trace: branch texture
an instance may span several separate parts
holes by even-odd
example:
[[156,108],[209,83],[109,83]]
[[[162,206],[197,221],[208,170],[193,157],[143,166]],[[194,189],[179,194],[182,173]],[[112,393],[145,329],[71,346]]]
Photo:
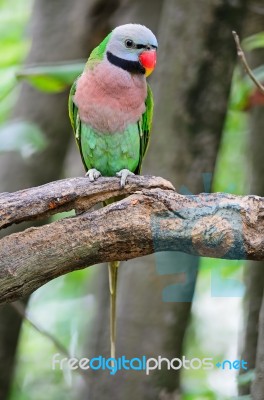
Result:
[[92,184],[85,178],[68,179],[11,194],[5,193],[0,196],[2,226],[6,226],[23,220],[42,217],[62,211],[85,206],[89,208],[96,203],[117,195],[135,193],[126,198],[101,209],[62,220],[37,228],[31,228],[19,233],[12,234],[0,240],[0,266],[1,302],[13,301],[27,295],[51,279],[69,272],[103,262],[118,260],[122,261],[161,251],[182,251],[193,255],[219,258],[264,260],[264,198],[256,196],[236,196],[225,194],[202,194],[195,196],[183,196],[175,192],[171,184],[162,178],[146,177],[132,177],[123,191],[119,187],[119,180],[115,178],[103,178]]
[[75,209],[78,214],[88,209],[101,202],[117,196],[127,195],[144,188],[147,189],[159,188],[164,189],[174,189],[171,183],[162,178],[152,177],[131,177],[125,188],[121,189],[119,178],[104,178],[91,183],[87,177],[67,179],[49,183],[38,187],[23,190],[13,193],[0,193],[0,229],[5,228],[15,223],[19,223],[25,221],[46,218],[58,213]]

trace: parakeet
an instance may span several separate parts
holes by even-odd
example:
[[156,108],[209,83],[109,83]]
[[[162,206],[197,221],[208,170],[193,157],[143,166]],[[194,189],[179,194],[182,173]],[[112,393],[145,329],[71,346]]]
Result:
[[[153,108],[153,99],[152,92],[145,78],[152,73],[156,65],[158,43],[154,34],[147,27],[137,24],[127,24],[115,28],[91,53],[83,72],[74,83],[71,89],[69,99],[69,115],[84,166],[90,181],[97,179],[101,176],[120,176],[120,183],[123,188],[128,176],[140,173],[142,162],[148,146],[152,122]],[[111,357],[115,358],[116,324],[116,301],[117,279],[119,261],[109,263],[109,279],[111,304],[110,310]]]

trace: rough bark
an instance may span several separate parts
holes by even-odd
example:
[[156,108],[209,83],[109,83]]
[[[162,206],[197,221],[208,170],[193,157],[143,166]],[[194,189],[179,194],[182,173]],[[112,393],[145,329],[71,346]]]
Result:
[[[145,180],[147,189],[143,189],[120,201],[96,211],[84,213],[77,217],[64,219],[38,228],[31,228],[19,233],[14,233],[0,240],[0,277],[1,291],[0,302],[13,301],[25,296],[51,279],[71,271],[103,262],[118,260],[123,261],[161,251],[180,251],[198,256],[233,259],[264,259],[264,198],[253,196],[242,197],[223,194],[203,194],[195,196],[183,196],[172,190],[170,185],[160,179],[135,177],[127,192],[134,191],[142,187]],[[49,214],[50,203],[59,213],[60,203],[56,204],[59,189],[69,187],[69,191],[61,192],[60,198],[67,210],[79,205],[78,199],[89,208],[96,201],[106,200],[113,191],[113,179],[107,179],[100,192],[97,187],[90,195],[84,191],[77,196],[79,179],[57,182],[58,190],[54,197],[53,190],[54,184],[46,185],[39,188],[29,190],[21,204],[21,192],[14,193],[11,207],[12,211],[17,206],[24,217],[38,216],[30,199],[30,193],[35,192],[32,198],[42,202],[42,209],[46,209]],[[8,211],[9,199],[11,195],[6,195],[3,209]],[[157,187],[160,180],[166,190]],[[75,203],[72,202],[72,197],[76,198]],[[87,187],[94,186],[88,182]],[[41,211],[40,217],[46,213]],[[22,220],[19,214],[18,221]]]
[[[73,7],[73,2],[69,0],[36,0],[31,20],[29,32],[33,40],[30,52],[26,60],[26,64],[34,64],[40,62],[46,63],[74,59],[86,58],[96,43],[102,39],[109,30],[108,18],[118,5],[118,0],[110,0],[106,2],[101,0],[79,0]],[[0,185],[1,191],[12,191],[37,185],[57,179],[61,176],[65,155],[72,135],[67,113],[67,92],[55,95],[40,93],[25,83],[22,83],[19,97],[13,112],[13,117],[34,122],[41,128],[46,136],[48,145],[44,152],[34,155],[25,161],[16,153],[1,155],[0,166]],[[0,307],[0,398],[3,400],[7,398],[13,373],[14,359],[21,319],[9,305]],[[14,231],[15,227],[7,232]]]
[[162,178],[152,177],[129,177],[125,188],[120,188],[120,178],[102,178],[94,182],[90,182],[88,178],[73,178],[49,183],[39,187],[31,188],[12,193],[0,193],[0,230],[8,226],[30,220],[36,220],[49,217],[60,212],[75,210],[79,213],[86,211],[95,205],[101,202],[118,196],[122,196],[134,193],[142,189],[150,189],[157,188],[174,190],[172,184]]

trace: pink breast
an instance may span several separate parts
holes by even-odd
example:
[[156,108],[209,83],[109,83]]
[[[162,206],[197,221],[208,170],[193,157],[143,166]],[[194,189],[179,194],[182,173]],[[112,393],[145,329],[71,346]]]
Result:
[[145,110],[145,102],[147,91],[146,78],[142,75],[133,75],[111,64],[106,59],[91,70],[86,70],[78,80],[74,100],[79,110],[80,119],[91,126],[99,132],[106,133],[112,133],[124,131],[128,124],[135,123],[140,119]]

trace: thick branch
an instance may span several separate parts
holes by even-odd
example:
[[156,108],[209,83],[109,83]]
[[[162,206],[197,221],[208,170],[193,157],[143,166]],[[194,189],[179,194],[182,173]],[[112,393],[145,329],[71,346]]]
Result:
[[101,201],[118,196],[131,194],[143,188],[148,189],[158,188],[165,189],[174,189],[171,183],[162,178],[136,176],[138,177],[130,177],[124,190],[120,188],[120,179],[116,178],[102,178],[99,180],[91,183],[88,178],[78,178],[66,179],[54,182],[41,186],[18,191],[14,193],[4,193],[0,194],[0,230],[15,223],[19,223],[24,221],[45,218],[57,213],[75,209],[77,213],[90,208]]
[[[242,197],[224,194],[203,194],[196,196],[183,196],[170,189],[170,185],[160,178],[133,177],[125,190],[121,191],[115,178],[102,179],[92,185],[84,179],[67,180],[12,194],[3,194],[1,198],[7,200],[11,196],[13,200],[10,205],[12,212],[11,222],[18,222],[15,212],[19,213],[19,220],[27,218],[24,211],[28,209],[29,196],[36,193],[36,210],[32,201],[30,218],[37,216],[37,209],[43,214],[51,212],[47,205],[52,197],[51,188],[62,202],[55,203],[52,212],[65,208],[69,209],[76,205],[85,201],[88,206],[118,194],[134,191],[141,186],[142,190],[120,201],[99,210],[64,219],[38,228],[32,228],[3,238],[0,242],[0,266],[1,302],[12,301],[29,294],[43,284],[56,277],[71,271],[103,262],[117,260],[121,261],[143,256],[158,251],[182,251],[190,254],[219,258],[264,260],[264,198],[253,196]],[[166,190],[158,188],[143,189],[144,185],[148,187],[155,186],[158,181]],[[2,201],[5,208],[4,216],[8,215],[6,202]],[[58,193],[62,185],[66,191]],[[76,193],[71,198],[68,193]],[[89,185],[90,192],[85,192]],[[16,211],[15,204],[20,207]]]

